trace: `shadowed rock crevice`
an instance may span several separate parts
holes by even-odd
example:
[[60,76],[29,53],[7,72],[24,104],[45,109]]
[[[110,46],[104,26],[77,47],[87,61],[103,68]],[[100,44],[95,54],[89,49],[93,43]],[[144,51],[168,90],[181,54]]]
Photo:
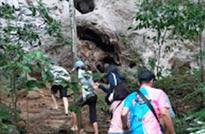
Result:
[[91,65],[91,70],[103,73],[105,72],[105,65],[112,64],[110,63],[119,64],[119,59],[118,57],[119,53],[117,48],[118,44],[116,42],[112,42],[109,40],[112,40],[110,36],[109,35],[89,26],[77,26],[78,37],[80,41],[80,46],[79,50],[81,50],[80,54],[81,56],[81,60],[85,61],[86,64]]
[[131,62],[129,66],[131,68],[135,67],[136,65],[136,63],[135,62]]
[[107,68],[108,64],[117,64],[114,59],[113,57],[107,56],[105,57],[97,63],[96,68],[102,73],[104,73],[106,70],[106,66]]
[[93,30],[89,28],[85,27],[78,26],[77,28],[78,34],[80,40],[88,40],[94,42],[97,46],[98,47],[102,49],[102,50],[106,52],[110,52],[114,53],[115,49],[114,51],[114,45],[110,43],[109,38],[109,36],[104,34],[97,33]]
[[86,14],[93,11],[95,7],[95,5],[94,0],[75,0],[75,7],[80,13],[85,14]]

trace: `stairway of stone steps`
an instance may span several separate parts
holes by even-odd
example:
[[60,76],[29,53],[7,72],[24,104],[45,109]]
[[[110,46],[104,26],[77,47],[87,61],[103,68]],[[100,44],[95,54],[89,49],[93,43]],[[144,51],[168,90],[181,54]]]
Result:
[[71,128],[72,122],[71,118],[71,114],[70,114],[66,116],[64,112],[64,108],[63,106],[62,99],[58,97],[58,94],[56,97],[59,108],[60,109],[53,109],[53,103],[49,89],[40,89],[38,90],[30,91],[26,98],[20,100],[18,104],[18,108],[21,109],[22,112],[20,116],[24,119],[28,121],[27,122],[26,126],[28,130],[27,134],[57,134],[58,129],[63,128],[67,129]]
[[[46,89],[36,89],[32,91],[29,91],[27,95],[25,97],[19,98],[18,103],[17,102],[18,109],[21,109],[21,112],[20,117],[25,120],[26,120],[26,123],[22,121],[22,122],[19,123],[19,126],[26,126],[27,132],[27,134],[62,134],[59,132],[63,131],[67,133],[64,134],[70,134],[74,133],[69,129],[71,128],[73,123],[72,120],[71,113],[70,113],[66,116],[64,112],[64,108],[63,104],[62,99],[57,96],[59,95],[56,95],[57,102],[59,107],[59,109],[52,109],[53,107],[53,102],[51,96],[50,89],[48,88]],[[92,134],[93,130],[92,126],[89,122],[89,113],[88,106],[84,106],[81,110],[81,121],[82,127],[80,131],[80,134]],[[98,116],[98,122],[100,129],[100,134],[105,134],[108,128],[106,124],[106,119],[104,114],[98,106],[97,112]],[[70,97],[69,98],[69,103],[70,105],[73,99],[72,96]],[[4,103],[9,102],[9,98],[8,100],[3,100],[6,102]]]
[[[71,127],[72,123],[70,114],[66,116],[64,112],[64,109],[63,109],[59,108],[61,109],[48,110],[48,115],[49,115],[47,119],[45,121],[46,126],[51,127],[55,128],[54,127],[58,128],[60,123],[60,126],[64,126]],[[57,124],[59,125],[56,125]]]

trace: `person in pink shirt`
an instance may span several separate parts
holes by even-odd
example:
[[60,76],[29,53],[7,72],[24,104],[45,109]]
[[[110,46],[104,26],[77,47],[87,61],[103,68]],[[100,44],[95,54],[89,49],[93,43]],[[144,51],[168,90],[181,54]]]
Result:
[[[110,109],[111,114],[112,112],[112,118],[110,123],[110,127],[107,134],[130,134],[130,130],[128,129],[129,130],[124,130],[123,127],[121,117],[121,113],[124,105],[124,101],[126,100],[117,100],[113,102],[112,103]],[[129,113],[126,118],[127,118],[128,121],[129,119]],[[128,124],[126,125],[130,126],[129,123],[129,122],[127,122]]]
[[[130,116],[131,134],[163,134],[163,132],[158,121],[160,116],[162,118],[165,125],[171,134],[176,134],[173,125],[171,118],[169,114],[168,110],[171,106],[168,104],[166,95],[163,90],[159,89],[153,88],[153,81],[155,77],[154,73],[150,71],[144,71],[138,75],[139,84],[140,88],[137,92],[134,92],[128,96],[125,100],[122,112],[121,111],[121,115],[123,126],[123,127],[126,131],[127,127],[127,120],[126,116],[130,111]],[[142,94],[144,96],[153,108],[155,110],[152,111],[146,102],[144,98],[143,100]],[[153,111],[155,111],[156,115],[157,116],[155,116]]]
[[[109,130],[107,134],[130,134],[129,130],[124,131],[122,126],[121,115],[122,109],[124,104],[124,100],[129,94],[130,93],[126,86],[124,77],[122,77],[119,73],[116,65],[112,64],[107,67],[106,71],[108,74],[108,82],[111,88],[107,89],[103,86],[98,83],[96,83],[96,89],[99,88],[105,92],[106,92],[106,96],[105,101],[108,103],[106,104],[111,104],[110,109],[111,117],[112,117]],[[110,102],[109,97],[112,92],[114,94],[112,102],[111,100]]]

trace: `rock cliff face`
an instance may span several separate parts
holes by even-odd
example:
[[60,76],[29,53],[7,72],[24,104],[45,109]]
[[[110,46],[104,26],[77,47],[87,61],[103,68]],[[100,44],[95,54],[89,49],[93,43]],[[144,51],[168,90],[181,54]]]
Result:
[[[135,15],[135,0],[75,0],[76,16],[76,21],[78,37],[79,41],[78,42],[78,58],[82,60],[91,67],[92,71],[103,72],[104,70],[104,65],[107,63],[115,63],[127,69],[133,69],[135,70],[139,67],[145,66],[149,67],[149,58],[157,58],[157,54],[159,46],[150,41],[144,39],[143,36],[149,34],[154,34],[147,30],[136,31],[132,31],[126,30],[132,22]],[[164,74],[166,74],[166,69],[176,68],[180,68],[184,66],[190,68],[194,68],[198,67],[198,59],[194,58],[192,55],[198,53],[200,47],[196,44],[191,44],[190,42],[175,44],[169,40],[161,49],[160,59],[160,63],[159,63],[162,68]],[[46,50],[44,51],[51,57],[56,60],[61,64],[69,69],[73,68],[72,67],[72,63],[71,46],[63,46],[60,44],[55,44],[50,41],[44,41],[44,45],[39,48]],[[50,7],[55,7],[58,9],[53,12],[53,16],[62,21],[64,28],[63,30],[67,38],[71,38],[70,22],[69,17],[69,3],[65,0],[44,0],[42,1]],[[19,0],[23,3],[28,4],[35,4],[37,0]],[[16,4],[18,3],[15,1],[7,1],[11,3]],[[168,52],[167,50],[167,46],[171,46]]]

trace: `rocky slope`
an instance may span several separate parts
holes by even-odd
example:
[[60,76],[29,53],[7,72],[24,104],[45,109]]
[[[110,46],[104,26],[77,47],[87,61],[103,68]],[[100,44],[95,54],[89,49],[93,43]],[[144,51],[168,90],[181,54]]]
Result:
[[[65,115],[62,100],[56,95],[58,106],[59,104],[59,109],[52,109],[53,107],[53,102],[51,96],[50,90],[51,89],[47,88],[45,89],[36,89],[32,91],[30,91],[22,90],[18,97],[17,109],[21,110],[20,118],[26,121],[26,122],[22,121],[18,123],[19,128],[20,127],[25,127],[27,132],[27,134],[74,134],[77,133],[69,129],[72,127],[72,123],[71,112],[67,116]],[[84,106],[81,110],[81,128],[79,132],[81,134],[86,134],[93,133],[94,131],[91,124],[89,122],[89,110],[88,106]],[[99,130],[100,134],[103,134],[107,132],[109,125],[109,121],[105,122],[106,118],[107,118],[105,113],[103,112],[99,106],[100,100],[98,100],[97,113],[99,128]],[[10,102],[10,98],[5,97],[1,96],[3,99],[2,103],[7,105],[12,102]],[[72,95],[68,98],[69,100],[69,105],[73,105],[73,97]],[[99,91],[100,95],[102,92]]]
[[[144,40],[143,36],[156,34],[148,30],[134,31],[130,31],[126,29],[132,24],[136,9],[135,4],[136,0],[75,0],[76,14],[76,21],[78,37],[79,41],[78,42],[78,58],[82,60],[87,64],[89,64],[93,71],[102,72],[104,71],[104,64],[113,62],[127,69],[137,70],[138,67],[149,66],[148,62],[150,58],[157,58],[157,53],[159,46],[148,40]],[[168,73],[164,70],[173,68],[180,69],[181,67],[196,68],[199,66],[199,60],[192,56],[199,52],[199,45],[188,42],[174,44],[172,41],[169,41],[161,48],[160,65],[164,74]],[[70,46],[62,46],[62,44],[56,44],[51,41],[45,39],[43,44],[40,48],[45,50],[46,53],[51,57],[56,60],[66,68],[71,69],[72,67],[72,58]],[[56,11],[53,11],[52,16],[62,21],[63,23],[65,36],[69,38],[71,37],[70,23],[69,16],[69,6],[68,1],[64,0],[42,0],[48,7],[56,7]],[[18,0],[27,5],[36,3],[36,0]],[[18,6],[18,1],[6,1],[17,6]],[[171,50],[169,52],[165,51],[167,46],[171,46]],[[7,0],[0,0],[5,1]]]

